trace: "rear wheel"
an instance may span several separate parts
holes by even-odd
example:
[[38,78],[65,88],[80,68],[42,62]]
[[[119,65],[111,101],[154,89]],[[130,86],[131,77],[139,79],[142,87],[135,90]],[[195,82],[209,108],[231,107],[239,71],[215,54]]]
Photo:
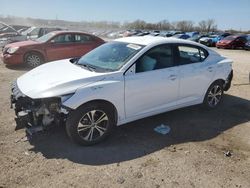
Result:
[[25,64],[29,65],[28,66],[33,68],[38,66],[42,64],[43,63],[43,59],[41,55],[37,53],[33,52],[32,53],[28,53],[25,57]]
[[115,123],[115,120],[114,115],[111,109],[109,108],[104,104],[93,102],[94,103],[89,103],[80,107],[74,111],[70,113],[67,121],[66,122],[66,130],[68,135],[71,139],[73,141],[79,144],[84,145],[91,145],[96,144],[100,142],[104,139],[110,134],[111,130]]
[[222,99],[223,95],[223,86],[222,82],[218,81],[217,81],[213,83],[208,89],[204,99],[203,103],[207,108],[212,109],[217,107],[220,103]]

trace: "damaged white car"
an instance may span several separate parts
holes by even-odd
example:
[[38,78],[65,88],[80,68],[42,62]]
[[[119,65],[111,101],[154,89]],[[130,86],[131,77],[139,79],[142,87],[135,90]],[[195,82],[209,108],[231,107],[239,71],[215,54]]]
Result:
[[26,126],[28,131],[45,129],[50,126],[66,122],[66,130],[69,137],[74,141],[83,145],[91,145],[99,142],[108,136],[114,126],[124,124],[139,119],[179,108],[203,103],[207,108],[215,108],[221,103],[223,92],[229,89],[233,75],[232,66],[232,61],[220,55],[214,51],[200,44],[184,40],[159,37],[145,36],[123,38],[104,44],[78,59],[62,60],[42,65],[19,77],[12,87],[11,102],[15,106],[17,129]]

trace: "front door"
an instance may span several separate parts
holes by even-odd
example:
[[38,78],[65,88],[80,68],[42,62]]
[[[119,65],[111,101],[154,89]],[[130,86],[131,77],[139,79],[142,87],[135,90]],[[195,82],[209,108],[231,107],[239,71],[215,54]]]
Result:
[[179,78],[178,67],[174,63],[173,54],[173,50],[171,46],[167,45],[162,45],[153,48],[140,57],[130,69],[126,72],[125,77],[125,109],[127,118],[148,115],[161,112],[171,107],[175,106],[178,96]]
[[48,44],[46,48],[47,58],[48,56],[48,61],[52,61],[56,60],[65,59],[69,58],[74,57],[74,48],[75,44],[74,39],[74,35],[72,34],[60,34],[52,39],[52,40],[48,42]]

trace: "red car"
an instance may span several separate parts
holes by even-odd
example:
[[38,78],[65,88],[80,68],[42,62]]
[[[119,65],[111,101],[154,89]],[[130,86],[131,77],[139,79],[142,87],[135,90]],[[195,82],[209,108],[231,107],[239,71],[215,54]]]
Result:
[[43,63],[56,60],[70,58],[79,57],[85,54],[95,48],[104,43],[104,40],[92,35],[85,33],[81,32],[59,31],[55,31],[47,34],[39,38],[34,41],[27,41],[12,43],[5,46],[3,50],[2,59],[4,63],[9,65],[20,64],[24,63],[30,66],[30,67],[34,67],[38,66]]
[[219,48],[229,48],[233,49],[240,48],[244,48],[245,44],[247,41],[247,36],[245,35],[231,35],[229,36],[224,38],[218,42],[216,43],[216,47]]

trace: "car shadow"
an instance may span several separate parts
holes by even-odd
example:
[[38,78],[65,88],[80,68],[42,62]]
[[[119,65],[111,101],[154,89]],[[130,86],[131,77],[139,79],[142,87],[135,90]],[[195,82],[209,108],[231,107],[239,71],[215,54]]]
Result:
[[21,65],[6,65],[4,66],[8,69],[19,71],[28,71],[32,69],[32,68],[24,64],[19,64]]
[[[198,105],[198,106],[189,107],[165,113],[137,121],[115,128],[112,135],[108,139],[97,145],[86,147],[79,146],[71,142],[68,138],[63,128],[56,128],[49,132],[38,135],[31,140],[30,142],[34,147],[30,150],[34,152],[41,152],[44,157],[51,159],[67,159],[76,163],[91,165],[99,165],[115,163],[130,160],[144,156],[172,145],[181,143],[203,141],[211,139],[217,136],[227,130],[242,123],[250,121],[250,101],[235,96],[225,95],[223,103],[216,109],[212,110],[207,110]],[[163,135],[156,133],[153,129],[158,125],[163,123],[170,126],[171,130],[169,134]]]
[[28,71],[32,69],[33,68],[31,68],[24,64],[19,64],[21,65],[5,65],[6,68],[13,70],[17,70],[18,72],[18,70],[23,71]]

